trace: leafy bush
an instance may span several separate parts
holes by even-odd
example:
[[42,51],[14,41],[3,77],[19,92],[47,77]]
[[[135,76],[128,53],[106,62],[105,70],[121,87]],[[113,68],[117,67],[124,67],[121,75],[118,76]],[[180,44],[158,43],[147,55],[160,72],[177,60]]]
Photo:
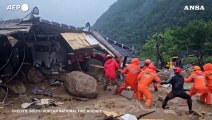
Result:
[[193,64],[197,65],[198,63],[198,59],[195,57],[187,57],[182,59],[182,64],[185,64],[183,65],[188,64]]
[[[212,48],[212,42],[211,44],[212,38],[212,21],[195,20],[190,22],[187,26],[183,27],[178,27],[168,28],[163,31],[164,32],[157,33],[151,37],[150,38],[147,43],[143,46],[144,51],[142,52],[140,56],[142,57],[146,56],[145,57],[149,56],[153,58],[155,58],[156,54],[156,42],[158,38],[158,36],[162,36],[159,40],[160,47],[160,51],[162,56],[165,61],[168,61],[170,57],[176,56],[182,54],[185,56],[189,55],[188,51],[204,51],[204,55],[205,61],[210,62],[212,61],[211,59],[212,57],[208,57],[211,53],[211,51],[207,51]],[[185,59],[185,63],[197,63],[197,59],[195,58],[189,58],[187,59],[189,60]]]
[[209,57],[205,57],[204,62],[205,63],[212,63],[212,56],[207,56]]

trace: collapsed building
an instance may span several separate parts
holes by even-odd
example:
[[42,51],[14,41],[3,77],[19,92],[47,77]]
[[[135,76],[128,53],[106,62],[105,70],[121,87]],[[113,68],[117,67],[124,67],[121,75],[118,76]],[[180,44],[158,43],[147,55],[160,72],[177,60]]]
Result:
[[1,68],[0,69],[1,80],[6,83],[13,79],[20,71],[23,66],[27,64],[33,67],[41,67],[50,70],[52,73],[61,71],[84,70],[88,67],[86,63],[89,59],[95,59],[103,63],[107,54],[110,54],[120,61],[134,53],[134,49],[129,48],[121,44],[103,37],[97,32],[90,29],[86,31],[82,28],[78,28],[64,24],[59,23],[43,19],[38,16],[39,12],[38,8],[36,6],[27,16],[22,19],[17,19],[4,21],[0,22],[0,64]]

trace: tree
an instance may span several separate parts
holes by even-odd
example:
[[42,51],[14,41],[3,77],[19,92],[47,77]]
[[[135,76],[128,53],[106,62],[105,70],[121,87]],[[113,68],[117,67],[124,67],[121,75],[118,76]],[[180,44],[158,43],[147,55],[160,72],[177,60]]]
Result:
[[[208,57],[211,53],[212,45],[212,21],[194,20],[184,27],[180,27],[176,26],[177,27],[168,28],[161,32],[155,34],[160,34],[165,39],[161,39],[160,44],[160,52],[162,53],[162,57],[167,61],[173,56],[179,55],[181,53],[185,54],[190,52],[188,51],[193,51],[193,53],[197,58],[201,66],[203,63],[204,56]],[[153,55],[156,55],[156,48],[154,47],[156,43],[156,39],[153,35],[142,48],[147,51],[142,51],[142,52],[140,56],[145,57],[143,56],[148,57],[149,54],[152,54],[149,57],[155,59]]]

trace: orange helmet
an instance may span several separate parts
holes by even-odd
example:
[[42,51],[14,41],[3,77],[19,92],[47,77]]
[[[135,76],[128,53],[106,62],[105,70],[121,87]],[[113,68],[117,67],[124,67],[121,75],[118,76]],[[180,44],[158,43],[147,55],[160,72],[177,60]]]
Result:
[[134,64],[139,65],[140,61],[139,58],[134,58],[131,60],[131,64]]
[[193,69],[193,71],[201,71],[201,68],[198,66],[194,66]]
[[151,60],[150,59],[146,59],[145,62],[146,64],[150,64],[151,62]]

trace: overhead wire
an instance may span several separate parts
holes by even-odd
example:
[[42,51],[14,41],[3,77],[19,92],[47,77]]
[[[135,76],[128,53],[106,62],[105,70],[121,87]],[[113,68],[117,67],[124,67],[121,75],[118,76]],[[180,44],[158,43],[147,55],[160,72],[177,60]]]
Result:
[[24,63],[25,59],[25,44],[24,47],[24,52],[22,62],[19,68],[15,74],[14,74],[12,78],[11,78],[7,81],[3,84],[5,84],[9,82],[15,78],[21,69]]
[[10,54],[10,55],[6,62],[0,69],[0,71],[8,64],[12,56],[13,52],[13,50]]

